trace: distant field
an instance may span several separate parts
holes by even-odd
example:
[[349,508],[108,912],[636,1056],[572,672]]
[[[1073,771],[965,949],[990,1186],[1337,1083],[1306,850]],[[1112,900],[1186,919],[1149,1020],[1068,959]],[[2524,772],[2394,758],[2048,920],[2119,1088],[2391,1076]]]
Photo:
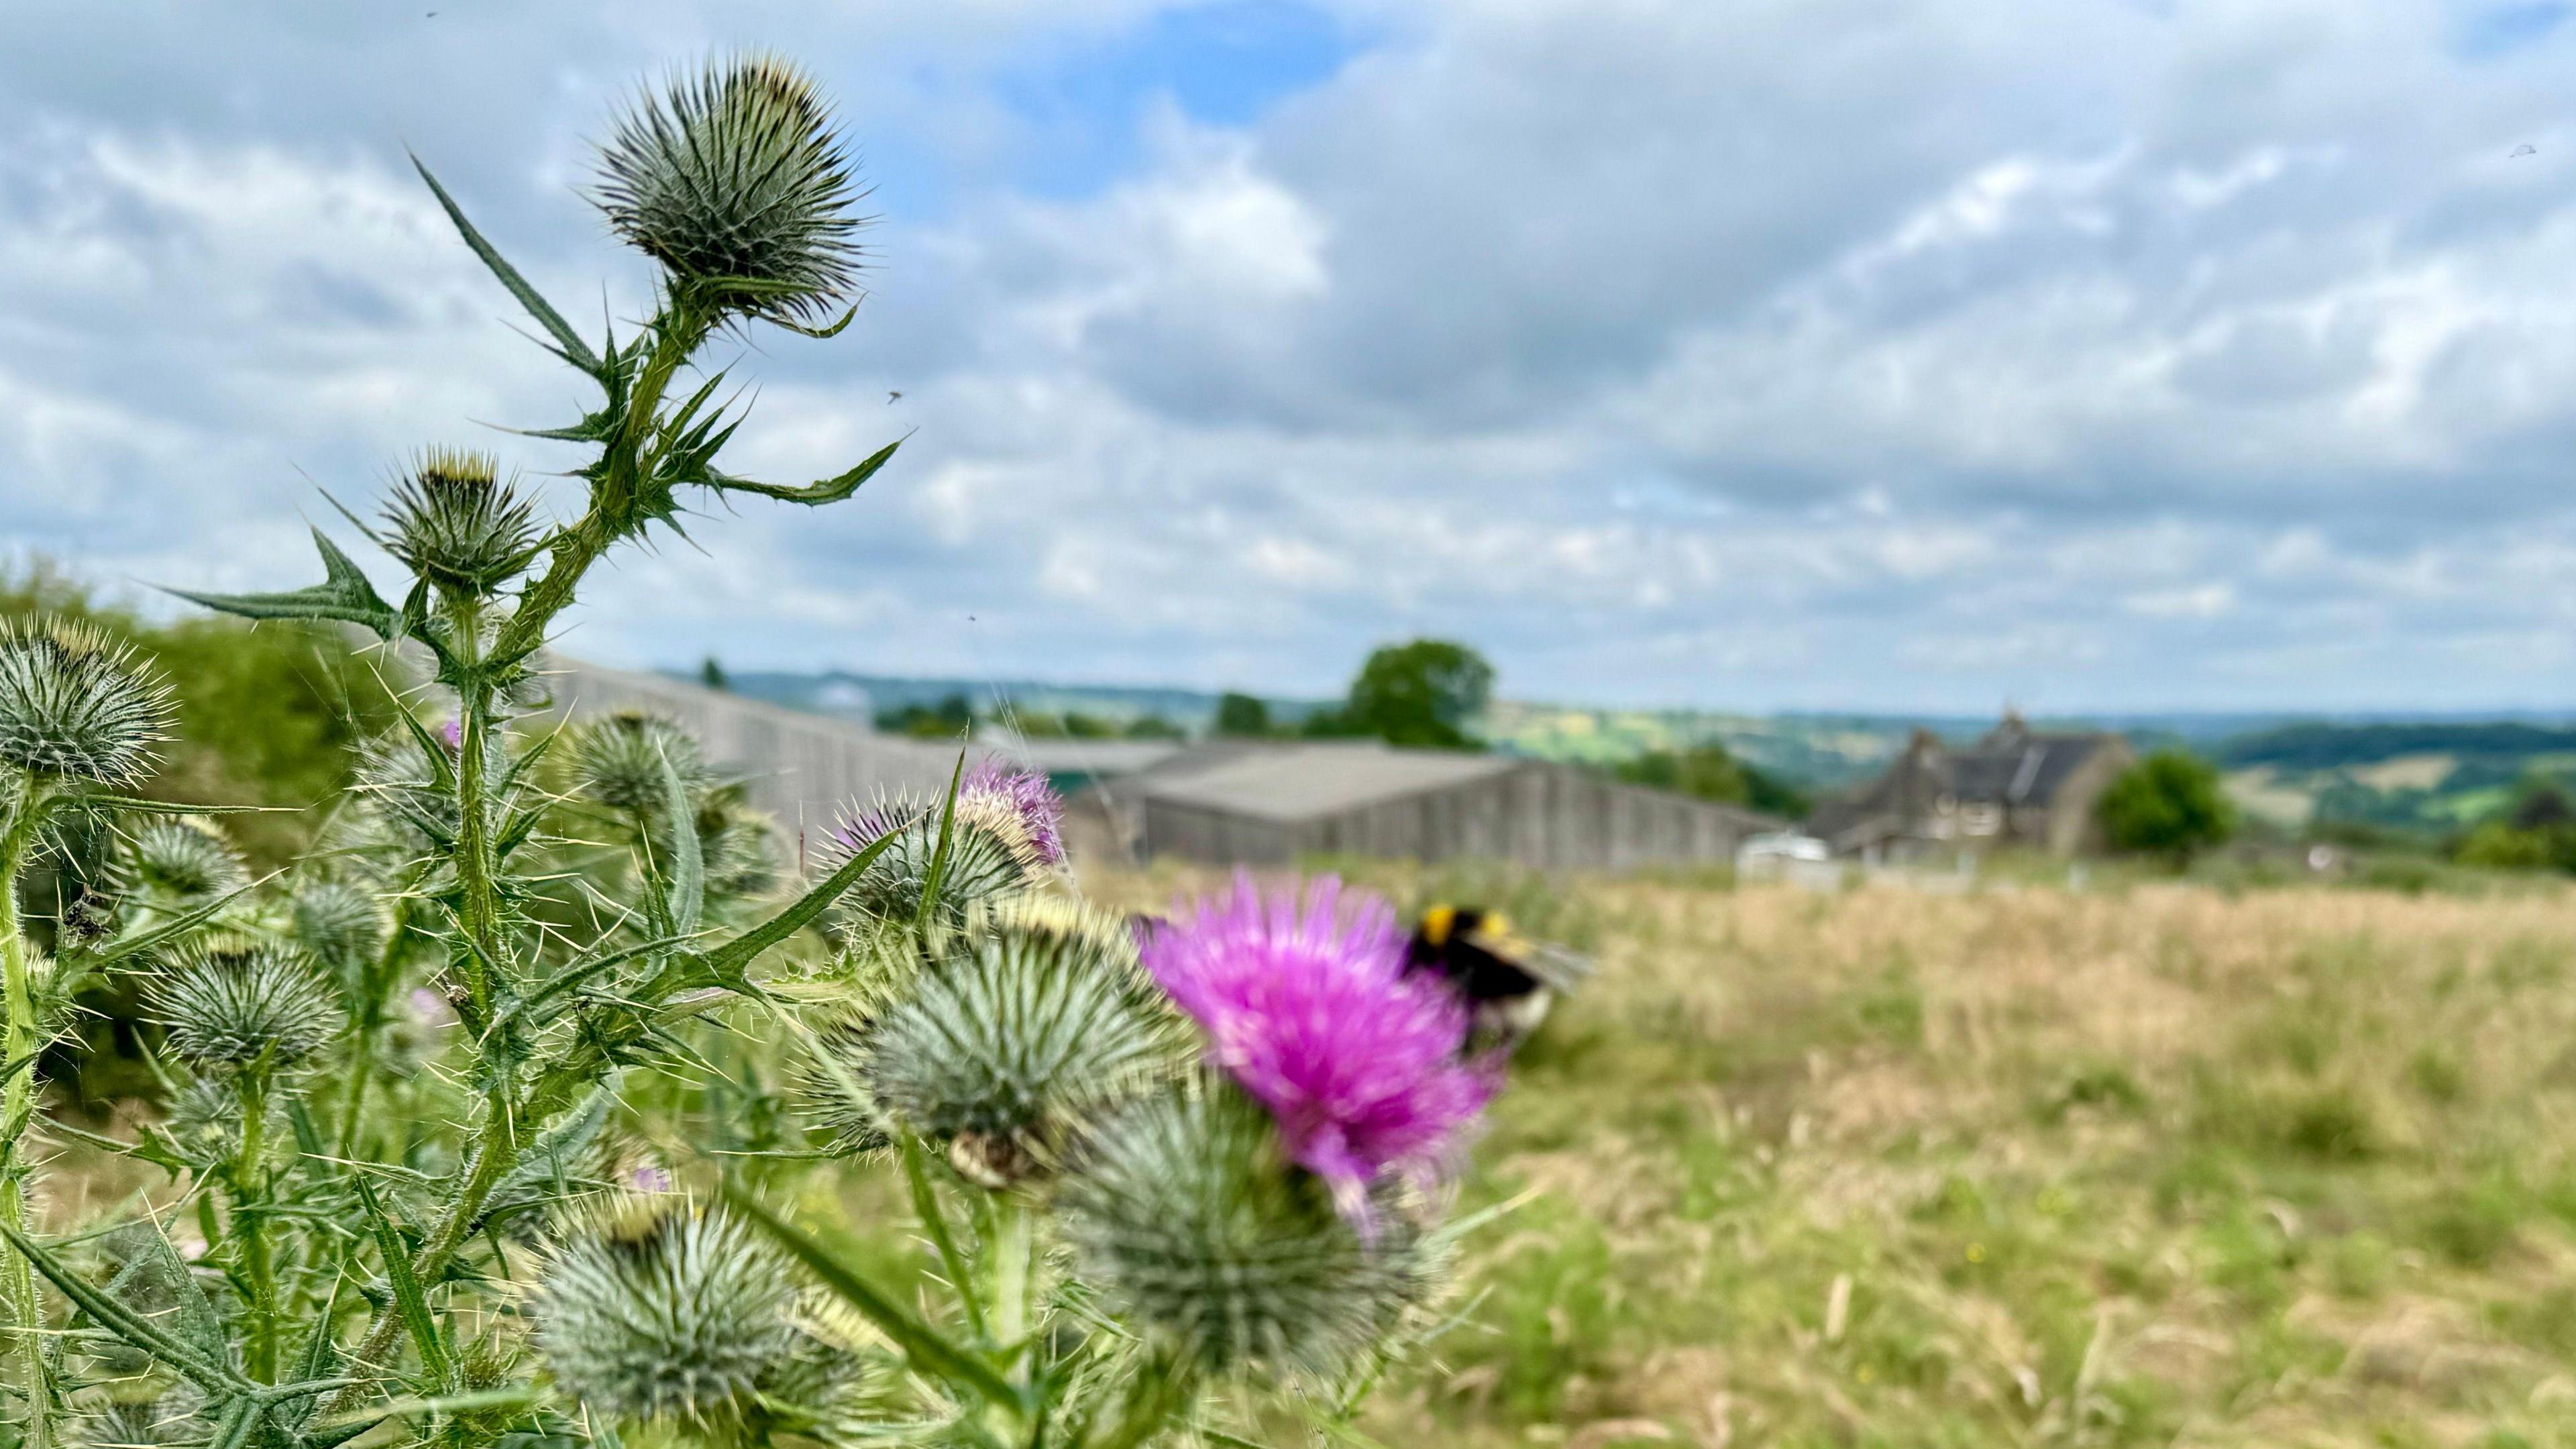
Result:
[[[2037,889],[1965,895],[1594,885],[1540,916],[1598,949],[1601,973],[1525,1057],[1478,1159],[1470,1202],[1530,1197],[1469,1254],[1474,1321],[1440,1345],[1441,1368],[1405,1380],[1369,1428],[1382,1445],[1843,1444],[2541,1445],[2576,1442],[2576,892],[2538,887],[2475,898],[2307,888],[2239,893],[2165,884],[2083,895]],[[1161,902],[1181,876],[1097,882],[1112,897]],[[1382,882],[1403,895],[1445,888],[1393,871]]]

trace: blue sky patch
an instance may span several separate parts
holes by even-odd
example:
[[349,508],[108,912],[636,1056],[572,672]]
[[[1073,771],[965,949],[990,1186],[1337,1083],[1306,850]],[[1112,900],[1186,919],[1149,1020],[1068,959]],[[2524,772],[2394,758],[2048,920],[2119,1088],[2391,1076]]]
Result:
[[1001,76],[995,88],[1004,101],[1028,120],[1038,140],[1025,160],[1021,184],[1039,194],[1063,197],[1091,194],[1133,167],[1138,157],[1139,120],[1151,103],[1165,97],[1197,123],[1236,127],[1253,122],[1281,99],[1330,79],[1362,47],[1361,39],[1326,11],[1290,0],[1217,0],[1158,13],[1142,24],[1102,44]]
[[2542,41],[2558,31],[2576,10],[2569,0],[2519,0],[2515,3],[2483,7],[2469,12],[2458,24],[2453,44],[2463,58],[2482,60],[2498,58]]

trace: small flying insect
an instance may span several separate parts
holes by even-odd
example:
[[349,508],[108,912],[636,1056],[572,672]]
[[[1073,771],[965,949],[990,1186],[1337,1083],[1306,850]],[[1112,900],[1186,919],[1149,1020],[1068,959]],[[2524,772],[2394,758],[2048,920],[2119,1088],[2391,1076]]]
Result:
[[1589,961],[1562,948],[1531,942],[1516,935],[1502,913],[1473,907],[1443,905],[1425,910],[1408,947],[1407,970],[1438,972],[1466,1001],[1472,1011],[1468,1050],[1510,1049],[1530,1035],[1543,1020],[1555,996],[1572,989],[1590,970]]

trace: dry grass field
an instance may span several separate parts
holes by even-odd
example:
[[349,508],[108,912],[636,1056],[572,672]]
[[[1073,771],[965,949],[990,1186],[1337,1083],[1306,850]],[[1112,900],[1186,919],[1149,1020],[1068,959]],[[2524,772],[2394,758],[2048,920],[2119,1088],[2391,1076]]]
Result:
[[[1522,1201],[1470,1245],[1471,1313],[1377,1412],[1370,1430],[1385,1445],[2126,1445],[2576,1445],[2576,892],[2538,889],[2467,897],[2308,887],[2232,893],[2186,884],[1934,895],[1883,888],[1819,895],[1773,886],[1590,884],[1561,897],[1387,870],[1370,881],[1400,899],[1497,888],[1598,953],[1599,975],[1528,1050],[1479,1154],[1470,1202]],[[1168,873],[1091,882],[1095,894],[1150,904],[1207,878]]]

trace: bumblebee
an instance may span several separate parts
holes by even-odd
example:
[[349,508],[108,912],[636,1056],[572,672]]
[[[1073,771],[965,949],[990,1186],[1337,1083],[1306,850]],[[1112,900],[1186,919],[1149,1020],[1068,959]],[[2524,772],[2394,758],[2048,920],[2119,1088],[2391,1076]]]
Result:
[[1464,998],[1471,1010],[1470,1051],[1512,1047],[1537,1029],[1556,995],[1571,989],[1589,970],[1589,962],[1567,951],[1519,938],[1501,912],[1443,904],[1425,910],[1409,943],[1407,970],[1436,973]]

